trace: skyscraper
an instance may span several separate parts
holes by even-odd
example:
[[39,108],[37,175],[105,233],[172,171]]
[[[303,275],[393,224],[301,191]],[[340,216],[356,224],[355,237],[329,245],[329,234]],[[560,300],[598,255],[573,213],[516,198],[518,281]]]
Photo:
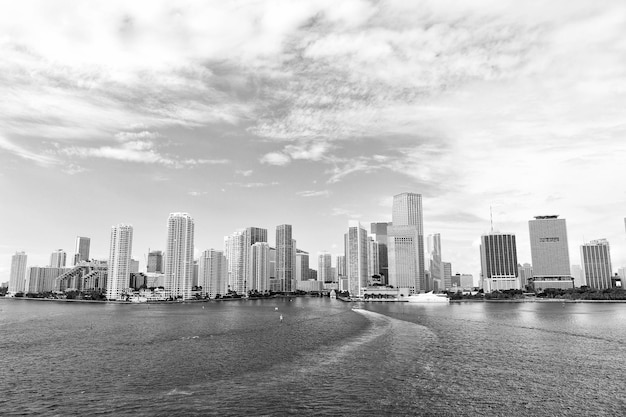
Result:
[[260,241],[253,244],[250,249],[250,255],[249,266],[250,264],[249,275],[250,289],[262,293],[270,290],[270,245],[266,242]]
[[410,293],[415,293],[428,288],[425,275],[422,208],[422,198],[420,194],[410,193],[395,195],[393,200],[392,217],[392,225],[387,228],[389,272],[389,284],[397,288],[408,288]]
[[147,264],[147,273],[163,273],[163,255],[162,251],[150,251],[148,255]]
[[305,251],[296,248],[295,277],[296,281],[305,281],[310,279],[309,268],[310,261],[309,258],[309,253]]
[[529,220],[529,230],[532,264],[532,269],[533,277],[532,281],[533,287],[548,288],[573,288],[574,284],[570,269],[569,249],[567,236],[566,219],[558,219],[558,215],[549,215],[547,216],[535,216],[535,220]]
[[437,291],[441,291],[445,289],[444,276],[444,269],[441,254],[441,241],[440,234],[436,234],[428,235],[427,240],[427,248],[429,256],[429,263],[430,279],[425,290],[428,291],[432,290]]
[[443,278],[443,290],[449,290],[451,287],[452,265],[448,262],[442,262],[443,266],[444,273]]
[[295,248],[293,244],[292,231],[292,225],[283,224],[276,227],[276,279],[278,279],[281,285],[282,291],[288,292],[295,291],[295,287],[293,285],[294,275]]
[[332,267],[331,263],[332,261],[332,257],[330,253],[326,252],[323,252],[318,255],[318,280],[322,282],[333,282],[334,278],[332,275]]
[[194,222],[192,217],[186,213],[171,213],[168,219],[165,264],[165,286],[171,297],[175,299],[180,297],[184,300],[191,298],[191,294],[194,266]]
[[49,266],[53,268],[64,268],[66,264],[66,252],[61,249],[57,250],[51,254],[50,260],[50,264]]
[[267,229],[256,227],[247,227],[243,232],[242,252],[243,264],[243,284],[242,293],[245,293],[250,290],[259,290],[255,286],[251,284],[250,257],[251,246],[258,242],[268,242]]
[[379,256],[379,245],[377,241],[371,236],[369,236],[367,246],[368,244],[368,285],[372,280],[374,275],[379,275],[380,271]]
[[77,236],[76,239],[76,243],[74,259],[74,266],[83,261],[89,261],[90,245],[90,238]]
[[348,231],[345,235],[345,248],[346,272],[348,283],[348,290],[351,297],[359,297],[363,296],[363,290],[367,287],[368,281],[368,239],[367,232],[358,221],[350,221]]
[[110,249],[108,267],[106,298],[110,300],[118,300],[122,299],[124,291],[129,287],[131,267],[131,259],[133,230],[132,226],[121,224],[112,227],[111,232]]
[[581,255],[582,267],[585,279],[586,285],[594,289],[606,289],[612,287],[612,267],[611,263],[609,242],[605,239],[597,239],[581,246]]
[[371,224],[371,232],[375,241],[378,243],[378,259],[379,269],[378,274],[380,274],[382,283],[387,283],[389,274],[388,269],[388,253],[387,234],[388,226],[392,223],[382,222]]
[[27,257],[26,253],[22,251],[23,252],[16,252],[12,257],[10,276],[8,292],[13,294],[25,291],[26,283],[26,272]]
[[244,294],[246,290],[246,286],[244,278],[244,271],[247,261],[244,257],[245,251],[244,249],[246,240],[245,233],[245,229],[239,229],[232,234],[224,238],[224,242],[225,248],[224,253],[227,259],[228,281],[228,286],[230,290],[235,292],[238,294]]
[[514,234],[492,232],[481,237],[481,244],[480,248],[481,260],[481,277],[483,290],[488,293],[494,291],[498,291],[514,289],[521,289],[518,277],[518,268],[516,244],[516,239]]
[[215,298],[218,294],[222,296],[226,294],[227,290],[227,261],[223,251],[219,251],[212,249],[203,252],[198,261],[198,275],[199,285],[202,286],[202,294],[206,295],[210,298]]

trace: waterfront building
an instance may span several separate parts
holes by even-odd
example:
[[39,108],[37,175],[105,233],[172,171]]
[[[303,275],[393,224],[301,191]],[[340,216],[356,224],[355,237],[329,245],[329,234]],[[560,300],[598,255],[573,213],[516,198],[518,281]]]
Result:
[[163,255],[162,251],[149,251],[147,262],[147,272],[150,273],[161,274],[164,272],[163,263]]
[[25,291],[26,287],[26,272],[27,257],[26,253],[22,251],[23,252],[17,252],[12,256],[10,276],[9,284],[8,288],[8,292],[13,294]]
[[526,287],[529,283],[533,276],[533,270],[532,265],[528,263],[524,263],[523,265],[518,265],[518,274],[520,281],[520,285],[522,289]]
[[378,242],[371,236],[369,236],[367,246],[368,244],[368,285],[370,285],[372,281],[374,275],[379,275],[380,271],[379,260],[379,251]]
[[139,273],[139,261],[131,258],[130,265],[130,273]]
[[296,248],[296,254],[295,269],[296,275],[295,277],[296,281],[307,281],[310,279],[309,266],[309,253],[302,250]]
[[129,286],[131,289],[136,291],[145,288],[147,288],[148,284],[148,279],[147,275],[141,272],[131,272],[130,275]]
[[429,257],[429,265],[430,277],[427,281],[427,285],[423,290],[428,291],[434,290],[436,293],[445,289],[444,278],[444,268],[441,256],[441,238],[439,233],[435,234],[427,235],[427,249]]
[[394,196],[393,200],[392,217],[392,225],[387,228],[389,275],[389,284],[395,287],[409,288],[412,293],[416,293],[428,288],[425,272],[423,224],[422,213],[422,195],[413,193],[404,193]]
[[584,277],[586,285],[593,289],[604,289],[611,288],[612,270],[609,242],[605,239],[597,239],[581,246],[581,258]]
[[249,271],[250,275],[250,286],[251,290],[255,290],[261,293],[270,290],[270,245],[266,242],[256,242],[251,246],[249,263],[250,267]]
[[84,261],[89,261],[90,245],[90,238],[86,237],[77,236],[76,239],[75,251],[74,260],[73,264],[76,265]]
[[228,269],[227,260],[223,251],[211,249],[203,251],[198,261],[198,277],[199,285],[202,286],[202,295],[207,296],[212,299],[219,295],[221,296],[226,295],[228,283]]
[[335,282],[335,278],[332,273],[332,265],[331,267],[332,258],[331,254],[327,252],[323,252],[318,255],[318,280],[322,282]]
[[129,287],[130,282],[133,229],[131,225],[120,224],[111,228],[111,235],[108,268],[108,272],[106,292],[106,298],[110,300],[120,300],[124,298]]
[[225,246],[224,252],[227,259],[228,281],[228,289],[237,293],[238,294],[245,294],[246,288],[246,283],[244,277],[244,271],[247,261],[244,257],[246,252],[244,248],[246,240],[245,233],[245,229],[239,229],[232,234],[224,238]]
[[580,265],[571,265],[571,273],[574,279],[574,287],[579,288],[586,285],[583,271]]
[[255,290],[259,291],[259,289],[252,283],[250,257],[251,246],[258,242],[263,242],[267,243],[268,239],[268,233],[267,229],[256,227],[247,227],[243,232],[242,250],[243,272],[242,270],[243,282],[243,288],[238,289],[244,294],[251,290]]
[[484,292],[489,293],[493,291],[499,291],[515,289],[517,290],[521,288],[518,276],[517,261],[516,238],[514,234],[493,232],[481,236],[481,244],[480,248],[481,260],[481,282]]
[[36,293],[55,291],[55,280],[60,276],[72,268],[58,267],[29,267],[26,279],[25,292]]
[[170,213],[167,224],[167,232],[165,264],[165,288],[168,294],[173,298],[190,299],[192,286],[194,261],[194,219],[187,213]]
[[379,222],[375,223],[371,223],[371,232],[373,239],[378,243],[378,261],[379,269],[378,274],[381,275],[381,283],[386,285],[389,276],[388,267],[388,254],[387,233],[388,227],[392,223],[384,222]]
[[279,281],[281,286],[281,291],[287,292],[291,292],[295,290],[294,280],[295,282],[295,250],[294,241],[292,237],[292,226],[287,224],[276,226],[276,277]]
[[470,291],[474,288],[473,277],[471,274],[457,274],[451,276],[451,289],[453,292],[462,291]]
[[345,243],[346,275],[348,282],[348,290],[351,297],[361,297],[363,294],[363,289],[367,287],[368,283],[368,239],[367,232],[358,221],[349,221],[348,232],[344,235]]
[[529,230],[533,276],[531,282],[532,287],[536,289],[557,288],[573,288],[574,282],[570,269],[569,249],[567,235],[566,219],[558,219],[558,215],[548,215],[544,216],[535,216],[534,220],[529,220]]
[[62,249],[58,249],[52,253],[50,257],[50,262],[49,266],[53,268],[64,268],[66,265],[66,252]]
[[345,278],[346,274],[346,266],[345,255],[337,255],[335,259],[336,259],[337,282],[339,282],[339,279],[344,278]]
[[81,291],[93,290],[98,291],[106,291],[107,285],[107,279],[109,271],[108,264],[108,260],[93,260],[89,261],[82,261],[77,265],[66,269],[66,271],[54,279],[54,291],[61,291],[74,290]]
[[323,291],[324,287],[324,283],[322,281],[314,279],[308,279],[310,280],[298,281],[296,283],[296,288],[298,291],[313,292],[319,292]]
[[444,290],[447,290],[451,288],[451,286],[452,266],[450,262],[442,262],[443,266],[444,275],[443,276],[443,280]]

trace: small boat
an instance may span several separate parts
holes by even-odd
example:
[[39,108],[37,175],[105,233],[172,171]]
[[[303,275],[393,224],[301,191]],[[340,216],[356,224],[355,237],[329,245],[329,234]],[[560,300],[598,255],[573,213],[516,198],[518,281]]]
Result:
[[431,292],[424,293],[412,294],[403,299],[411,303],[449,303],[449,297],[445,294],[434,294],[431,290]]

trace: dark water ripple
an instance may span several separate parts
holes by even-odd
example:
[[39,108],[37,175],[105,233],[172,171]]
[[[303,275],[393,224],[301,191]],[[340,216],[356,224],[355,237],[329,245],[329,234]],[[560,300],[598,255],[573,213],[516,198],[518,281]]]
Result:
[[359,415],[368,416],[393,415],[626,415],[624,395],[626,368],[626,305],[577,304],[565,307],[559,305],[479,304],[428,306],[397,304],[365,304],[363,310],[351,311],[352,305],[330,300],[297,298],[219,303],[139,306],[135,305],[71,304],[0,300],[0,393],[0,415],[234,415]]

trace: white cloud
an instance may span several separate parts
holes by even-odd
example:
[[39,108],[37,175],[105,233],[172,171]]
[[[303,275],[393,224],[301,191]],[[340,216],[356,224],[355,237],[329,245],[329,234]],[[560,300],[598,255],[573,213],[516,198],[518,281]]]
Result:
[[36,153],[16,144],[12,142],[0,135],[0,148],[23,159],[29,160],[43,166],[51,166],[59,164],[59,160],[53,156],[42,154]]
[[277,152],[271,152],[266,154],[260,158],[260,162],[265,164],[272,165],[283,166],[288,164],[291,162],[291,158],[283,153]]
[[330,195],[330,191],[328,190],[322,190],[318,191],[310,190],[306,190],[304,191],[300,191],[295,194],[302,197],[329,197]]

